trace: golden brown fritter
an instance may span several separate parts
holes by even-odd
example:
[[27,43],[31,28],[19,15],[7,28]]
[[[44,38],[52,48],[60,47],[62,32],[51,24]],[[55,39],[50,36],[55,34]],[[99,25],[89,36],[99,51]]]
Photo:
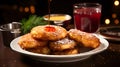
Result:
[[75,47],[76,46],[76,42],[73,40],[67,38],[63,38],[63,39],[56,41],[50,42],[49,47],[50,45],[51,50],[56,51],[62,51],[66,49],[71,49]]
[[30,33],[31,33],[32,37],[37,38],[35,39],[46,40],[53,40],[51,41],[55,40],[58,40],[63,38],[66,37],[67,33],[67,30],[62,27],[53,25],[46,25],[44,26],[37,26],[32,29]]
[[51,51],[50,50],[47,46],[42,46],[44,47],[38,47],[27,49],[26,50],[31,52],[43,54],[50,54]]
[[47,45],[47,41],[43,41],[37,40],[32,37],[30,33],[24,35],[22,35],[19,40],[18,43],[21,47],[21,48],[25,49],[32,48],[40,46],[44,46]]
[[[69,55],[76,54],[80,53],[82,47],[89,48],[96,48],[100,45],[100,41],[99,38],[98,38],[94,35],[90,33],[88,33],[75,29],[71,29],[68,31],[64,28],[59,26],[51,25],[46,25],[42,26],[37,26],[33,28],[32,29],[30,33],[26,34],[21,36],[18,42],[18,43],[22,49],[24,49],[31,52],[43,54],[47,54],[51,55],[49,54],[56,55]],[[79,42],[79,46],[78,44]]]
[[75,40],[80,43],[83,43],[81,44],[85,47],[89,47],[96,48],[100,45],[100,42],[98,38],[94,35],[90,33],[83,32],[79,30],[75,29],[70,29],[72,30],[69,30],[68,34],[70,38]]
[[68,49],[63,51],[60,51],[52,52],[53,55],[69,55],[78,54],[79,52],[80,51],[76,48],[72,49]]

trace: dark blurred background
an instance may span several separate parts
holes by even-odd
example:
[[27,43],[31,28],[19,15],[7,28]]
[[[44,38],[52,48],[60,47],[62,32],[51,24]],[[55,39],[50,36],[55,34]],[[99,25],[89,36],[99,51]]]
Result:
[[[8,23],[15,21],[19,22],[22,18],[26,18],[30,15],[35,14],[39,16],[43,16],[47,14],[48,14],[48,0],[1,0],[0,3],[0,25]],[[61,13],[70,14],[73,18],[73,4],[77,3],[90,2],[96,2],[101,4],[102,6],[101,24],[109,24],[120,25],[119,20],[120,22],[120,9],[119,0],[51,0],[51,6],[50,4],[51,13]],[[73,23],[72,21],[71,23]]]

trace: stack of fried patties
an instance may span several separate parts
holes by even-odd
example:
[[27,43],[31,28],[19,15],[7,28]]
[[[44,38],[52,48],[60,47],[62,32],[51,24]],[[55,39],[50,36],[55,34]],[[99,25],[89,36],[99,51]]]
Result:
[[33,28],[32,28],[31,32],[22,36],[21,37],[18,43],[22,49],[26,49],[25,50],[37,53],[44,54],[49,54],[62,55],[77,54],[78,52],[78,50],[74,47],[76,46],[76,42],[73,40],[67,37],[68,33],[66,29],[62,27],[53,25],[46,25],[44,26],[37,26]]
[[[92,35],[88,33],[83,32],[75,29],[72,29],[68,31],[64,28],[60,26],[52,25],[46,25],[42,26],[37,26],[33,28],[32,28],[31,32],[22,36],[21,37],[18,43],[22,49],[24,49],[28,51],[42,54],[58,55],[65,55],[78,54],[80,49],[77,48],[82,45],[83,46],[85,47],[96,48],[100,45],[99,39],[93,35]],[[79,42],[79,46],[78,44]]]

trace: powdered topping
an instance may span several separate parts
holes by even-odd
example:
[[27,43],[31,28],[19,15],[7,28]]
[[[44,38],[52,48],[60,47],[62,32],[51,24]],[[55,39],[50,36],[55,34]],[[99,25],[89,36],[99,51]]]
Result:
[[60,40],[59,40],[54,43],[57,44],[66,44],[74,41],[67,38],[65,38]]
[[69,34],[70,32],[73,33],[74,33],[74,36],[77,32],[77,35],[85,35],[85,32],[75,29],[73,29],[69,30]]

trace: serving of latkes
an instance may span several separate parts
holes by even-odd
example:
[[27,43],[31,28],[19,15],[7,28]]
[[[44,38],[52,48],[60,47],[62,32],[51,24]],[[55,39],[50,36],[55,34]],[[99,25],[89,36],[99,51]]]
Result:
[[31,29],[31,32],[28,33],[21,36],[18,42],[18,43],[22,49],[32,52],[37,53],[51,55],[68,55],[77,54],[82,52],[81,49],[81,48],[85,48],[89,50],[89,49],[91,50],[96,48],[100,45],[100,41],[99,38],[98,38],[94,35],[90,33],[83,32],[79,30],[75,29],[71,29],[68,31],[64,28],[60,26],[52,25],[46,25],[42,26],[37,26]]

